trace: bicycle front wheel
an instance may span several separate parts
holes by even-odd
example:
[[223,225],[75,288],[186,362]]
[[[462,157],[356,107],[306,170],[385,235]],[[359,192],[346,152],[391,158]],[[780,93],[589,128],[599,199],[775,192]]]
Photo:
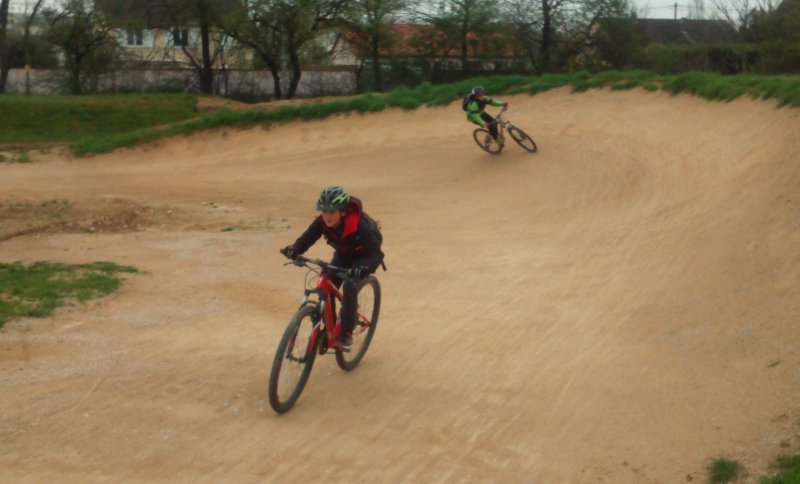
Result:
[[498,154],[502,151],[503,147],[493,138],[488,130],[484,128],[478,128],[473,131],[473,137],[476,143],[484,150],[491,154]]
[[353,343],[349,352],[344,352],[338,349],[336,351],[337,364],[346,371],[354,370],[363,358],[371,342],[377,325],[380,308],[381,295],[380,286],[377,279],[373,276],[369,276],[358,283],[358,298],[357,320],[353,332]]
[[320,320],[316,308],[309,306],[303,306],[290,321],[277,348],[271,371],[268,390],[270,405],[278,413],[284,413],[292,407],[299,397],[308,379],[315,360],[317,347],[319,343],[318,332],[315,328],[315,321]]
[[512,138],[518,144],[523,148],[530,152],[536,152],[538,148],[534,140],[530,136],[520,129],[515,126],[511,126],[508,128],[508,132]]

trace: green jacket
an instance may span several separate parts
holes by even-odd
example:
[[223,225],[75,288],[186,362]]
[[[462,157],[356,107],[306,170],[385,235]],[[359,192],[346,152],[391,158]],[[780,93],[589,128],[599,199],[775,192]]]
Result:
[[482,118],[481,114],[482,114],[486,105],[488,104],[492,106],[502,106],[503,102],[494,99],[484,95],[482,102],[473,96],[470,96],[467,106],[467,111],[466,113],[468,121],[476,123],[482,127],[486,127],[486,123]]

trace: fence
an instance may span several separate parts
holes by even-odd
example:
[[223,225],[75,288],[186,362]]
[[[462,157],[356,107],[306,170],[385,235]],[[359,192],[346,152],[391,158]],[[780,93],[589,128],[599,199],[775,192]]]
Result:
[[[175,68],[154,68],[152,69],[117,69],[87,80],[87,92],[98,93],[150,92],[199,92],[199,81],[195,69]],[[216,94],[227,97],[258,99],[268,99],[274,97],[273,78],[268,70],[254,70],[228,69],[215,71],[214,89]],[[302,73],[296,95],[300,97],[312,97],[330,95],[352,94],[356,92],[356,74],[352,68],[321,67],[308,69]],[[64,71],[56,70],[32,69],[29,73],[22,69],[10,69],[6,87],[6,94],[64,94]],[[288,88],[289,72],[281,74],[281,83],[284,96]]]

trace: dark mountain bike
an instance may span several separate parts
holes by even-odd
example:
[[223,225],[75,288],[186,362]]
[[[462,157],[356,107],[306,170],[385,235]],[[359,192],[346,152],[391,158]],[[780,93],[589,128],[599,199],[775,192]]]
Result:
[[533,138],[509,121],[503,118],[503,114],[508,108],[504,106],[496,118],[498,130],[498,136],[496,141],[491,135],[487,128],[478,128],[473,131],[473,137],[476,143],[483,149],[489,153],[496,155],[501,153],[504,147],[505,143],[504,131],[507,131],[513,140],[523,148],[530,152],[536,152],[538,148]]
[[335,343],[340,331],[340,321],[334,315],[333,305],[334,297],[341,304],[343,300],[342,294],[329,279],[329,274],[348,277],[348,269],[331,265],[325,261],[298,256],[293,263],[298,266],[308,268],[305,287],[309,287],[309,276],[319,276],[314,288],[305,290],[304,297],[299,309],[290,321],[279,343],[273,362],[268,389],[270,405],[279,414],[289,410],[300,396],[309,377],[317,354],[323,355],[333,349],[339,367],[347,371],[354,370],[363,358],[373,338],[379,315],[381,294],[379,282],[373,274],[356,283],[358,304],[356,324],[353,331],[353,345],[346,351]]

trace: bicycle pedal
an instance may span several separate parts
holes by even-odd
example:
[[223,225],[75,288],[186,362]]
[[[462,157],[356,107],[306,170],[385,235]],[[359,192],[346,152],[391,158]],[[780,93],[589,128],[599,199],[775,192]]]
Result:
[[342,352],[347,353],[351,352],[352,348],[350,347],[345,347],[341,345],[341,344],[337,342],[334,346],[335,349]]

